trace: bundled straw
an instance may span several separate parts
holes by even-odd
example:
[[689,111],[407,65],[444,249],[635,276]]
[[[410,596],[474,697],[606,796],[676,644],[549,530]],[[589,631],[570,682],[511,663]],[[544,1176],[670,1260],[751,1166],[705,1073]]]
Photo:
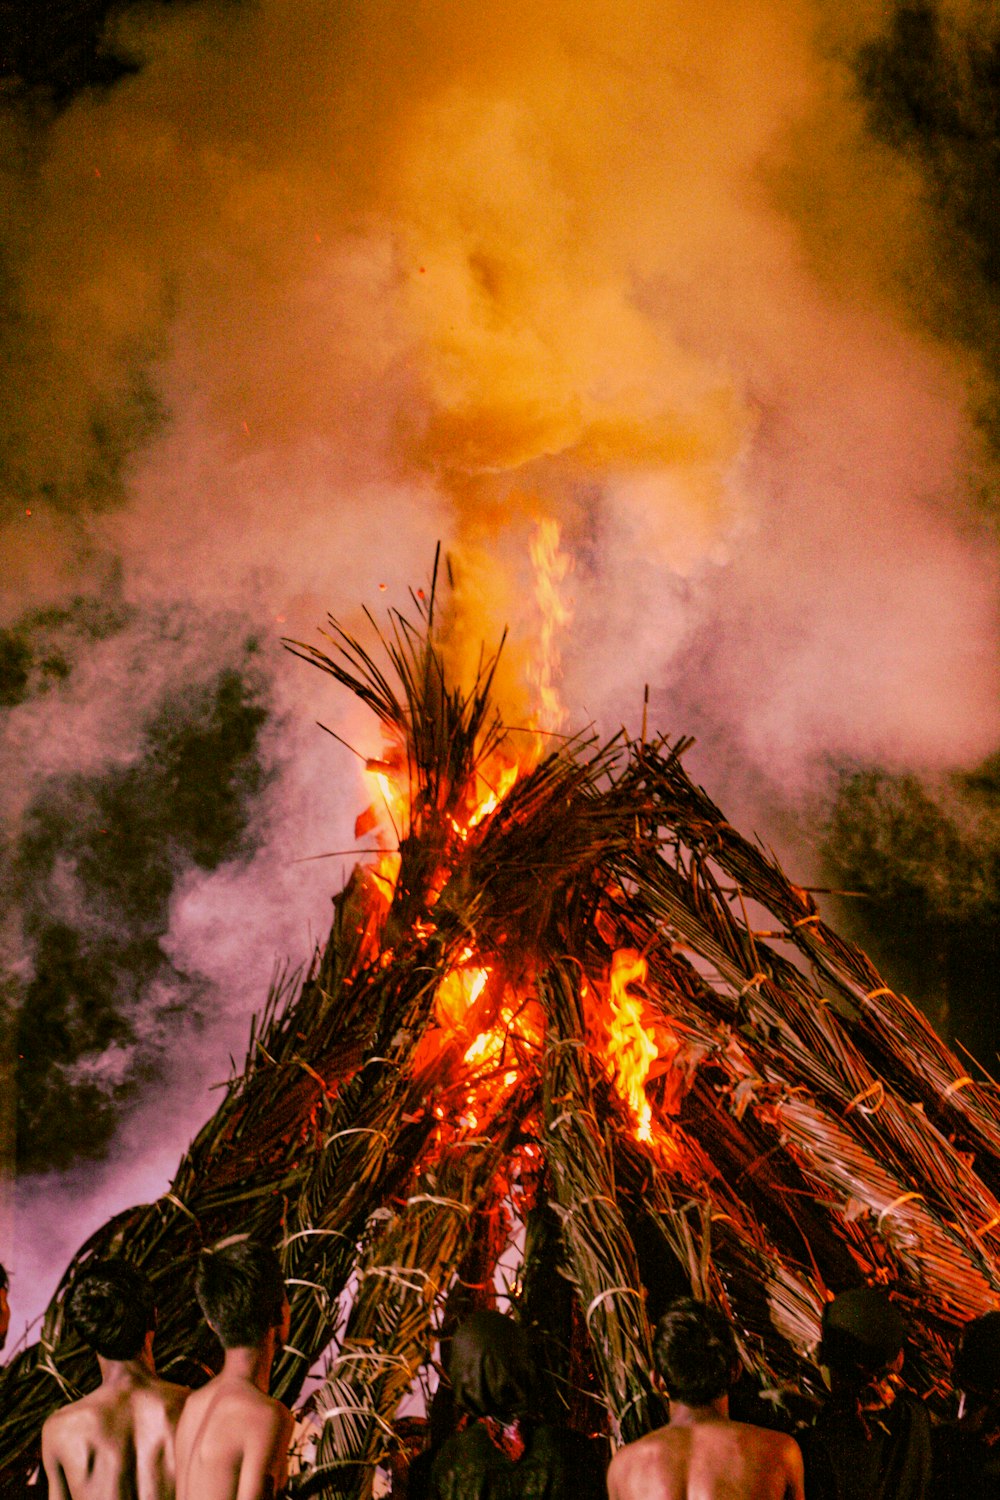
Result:
[[553,966],[538,985],[549,1020],[544,1091],[545,1137],[567,1253],[584,1310],[584,1319],[609,1405],[614,1434],[626,1442],[649,1429],[651,1412],[660,1410],[649,1377],[652,1367],[651,1342],[636,1254],[616,1198],[611,1153],[594,1110],[580,997],[566,968]]
[[[766,852],[741,837],[682,768],[686,742],[577,739],[544,754],[530,735],[506,733],[491,700],[495,655],[464,690],[450,681],[435,633],[433,589],[416,625],[394,615],[388,639],[370,650],[332,622],[326,649],[292,646],[372,708],[386,738],[377,769],[397,786],[398,800],[381,819],[386,856],[356,873],[336,901],[331,935],[304,975],[280,975],[252,1032],[245,1067],[182,1161],[168,1194],[109,1223],[76,1255],[46,1316],[40,1340],[0,1371],[0,1482],[30,1467],[45,1414],[96,1381],[96,1367],[62,1323],[64,1291],[92,1256],[119,1249],[151,1274],[160,1300],[158,1366],[173,1378],[202,1378],[215,1346],[195,1315],[191,1286],[198,1251],[233,1233],[254,1233],[280,1246],[292,1298],[291,1342],[275,1372],[275,1391],[294,1402],[310,1366],[326,1352],[317,1463],[302,1486],[367,1497],[375,1460],[393,1450],[395,1408],[458,1302],[456,1270],[489,1203],[520,1213],[518,1153],[530,1148],[535,1176],[552,1194],[530,1211],[524,1315],[538,1320],[537,1288],[569,1276],[577,1309],[554,1309],[570,1346],[561,1368],[567,1410],[594,1415],[596,1391],[615,1442],[659,1420],[650,1380],[652,1289],[670,1282],[718,1304],[733,1316],[747,1361],[772,1391],[816,1388],[814,1353],[824,1299],[846,1285],[882,1284],[911,1322],[910,1382],[932,1396],[946,1379],[948,1345],[963,1321],[1000,1304],[1000,1112],[995,1084],[968,1075],[919,1013],[823,921],[813,901]],[[640,1131],[614,1037],[609,974],[620,949],[644,956],[646,974],[628,992],[653,1061],[642,1083],[649,1119]],[[492,1300],[498,1247],[487,1237],[475,1246],[482,1267],[461,1299]],[[468,1009],[444,1003],[457,984]]]
[[313,1406],[322,1425],[316,1465],[316,1473],[342,1477],[344,1469],[360,1470],[359,1483],[394,1449],[392,1417],[420,1367],[430,1359],[434,1331],[431,1318],[470,1242],[476,1211],[490,1191],[502,1159],[516,1129],[516,1115],[508,1115],[494,1135],[463,1138],[445,1149],[433,1168],[422,1175],[398,1212],[387,1214],[362,1257],[357,1270],[357,1289],[343,1339]]

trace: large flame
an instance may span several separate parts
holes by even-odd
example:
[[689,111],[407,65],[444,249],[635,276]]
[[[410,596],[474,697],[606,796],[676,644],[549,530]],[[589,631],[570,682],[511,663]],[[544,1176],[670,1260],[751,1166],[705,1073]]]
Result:
[[[512,984],[471,939],[459,952],[434,995],[435,1030],[423,1057],[432,1075],[447,1051],[451,1058],[433,1109],[443,1127],[475,1131],[518,1083],[524,1063],[533,1066],[541,1050],[545,1026],[531,977]],[[541,625],[536,652],[527,669],[537,691],[536,731],[518,737],[516,750],[509,735],[478,765],[448,821],[456,847],[467,844],[477,828],[497,811],[520,777],[531,770],[548,747],[547,736],[566,719],[558,694],[559,656],[557,637],[572,615],[559,590],[570,567],[561,549],[558,523],[542,519],[531,547]],[[676,1155],[675,1143],[655,1117],[645,1089],[653,1071],[665,1071],[678,1047],[662,1021],[650,1018],[648,1004],[636,989],[646,984],[648,961],[633,949],[619,949],[612,959],[605,1004],[598,999],[598,988],[584,977],[582,995],[588,1015],[588,1038],[630,1114],[636,1140],[653,1145],[662,1155]],[[410,828],[409,786],[404,756],[391,750],[365,764],[379,794],[355,826],[358,836],[373,831],[382,848],[373,871],[382,895],[391,900],[401,864],[396,845]],[[447,879],[452,858],[445,847],[437,875],[430,880],[427,893],[431,906]],[[433,931],[431,916],[419,919],[418,930]],[[457,1080],[453,1070],[460,1051]]]
[[632,949],[622,949],[613,954],[609,990],[608,1057],[616,1087],[635,1118],[637,1140],[650,1143],[653,1138],[652,1108],[646,1097],[645,1086],[652,1064],[659,1054],[653,1031],[644,1025],[644,1005],[639,997],[630,993],[629,985],[645,983],[648,971],[647,960]]

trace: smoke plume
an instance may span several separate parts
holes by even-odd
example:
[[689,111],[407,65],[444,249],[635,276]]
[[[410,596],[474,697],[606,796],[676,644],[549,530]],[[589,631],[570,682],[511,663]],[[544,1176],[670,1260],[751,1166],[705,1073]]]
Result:
[[[11,211],[2,249],[8,289],[2,359],[11,399],[2,423],[5,749],[7,856],[22,898],[4,936],[19,997],[61,981],[37,911],[59,914],[64,969],[105,963],[107,1026],[66,1063],[114,1117],[136,1096],[162,1136],[152,1148],[133,1120],[107,1135],[72,1232],[98,1221],[118,1193],[162,1192],[165,1167],[210,1106],[204,1082],[224,1074],[277,957],[305,958],[346,860],[301,862],[349,846],[361,796],[353,760],[311,726],[319,717],[366,750],[373,731],[278,646],[281,635],[310,640],[328,610],[349,624],[425,583],[438,540],[452,556],[455,661],[512,627],[501,687],[513,718],[530,711],[529,655],[539,630],[528,544],[539,519],[557,520],[572,570],[562,692],[572,724],[637,724],[648,682],[653,726],[702,735],[698,775],[765,831],[784,827],[775,810],[821,800],[834,762],[942,772],[983,758],[998,744],[996,559],[980,505],[993,459],[980,421],[991,399],[990,351],[955,330],[963,296],[950,276],[932,162],[874,119],[863,89],[892,40],[893,11],[795,0],[466,4],[198,2],[125,11],[109,41],[135,70],[40,119],[38,104],[8,110],[1,164]],[[17,1274],[79,1185],[25,1187],[12,1261]],[[215,788],[195,790],[229,831],[206,852],[180,739],[216,748]],[[102,818],[121,791],[159,809],[140,842],[124,812],[119,864],[94,852]],[[115,619],[100,639],[74,623],[100,607]],[[160,883],[135,906],[135,871],[148,866]],[[953,63],[967,17],[948,6]]]

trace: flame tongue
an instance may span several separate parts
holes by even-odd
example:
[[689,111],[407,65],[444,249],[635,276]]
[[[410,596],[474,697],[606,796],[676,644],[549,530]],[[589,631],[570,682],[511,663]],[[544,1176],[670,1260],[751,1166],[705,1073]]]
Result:
[[483,992],[489,979],[489,968],[469,965],[468,960],[472,958],[472,951],[468,948],[460,959],[460,966],[449,971],[438,987],[435,998],[435,1016],[439,1024],[453,1032],[465,1031],[468,1015]]
[[637,1139],[644,1142],[652,1141],[652,1110],[645,1093],[645,1085],[652,1064],[658,1054],[655,1035],[643,1025],[643,1001],[629,992],[629,985],[645,983],[648,970],[647,961],[633,949],[621,949],[614,954],[611,969],[609,995],[610,1020],[608,1024],[608,1057],[615,1086],[635,1117]]

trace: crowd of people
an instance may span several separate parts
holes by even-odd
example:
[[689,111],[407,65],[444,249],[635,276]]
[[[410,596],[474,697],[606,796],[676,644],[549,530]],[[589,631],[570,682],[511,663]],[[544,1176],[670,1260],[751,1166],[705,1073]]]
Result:
[[[449,1428],[399,1476],[409,1500],[829,1500],[1000,1500],[1000,1311],[988,1313],[963,1328],[952,1365],[956,1402],[951,1420],[933,1426],[925,1406],[906,1388],[902,1373],[906,1331],[900,1311],[883,1290],[863,1286],[840,1293],[825,1306],[818,1359],[826,1375],[829,1394],[812,1421],[793,1432],[733,1419],[729,1405],[742,1369],[734,1328],[717,1309],[685,1297],[672,1303],[655,1328],[653,1381],[666,1401],[667,1422],[619,1449],[607,1465],[604,1445],[554,1420],[528,1334],[514,1319],[484,1308],[462,1323],[451,1340],[448,1391]],[[42,1429],[43,1487],[54,1500],[276,1500],[286,1492],[294,1418],[269,1392],[272,1363],[289,1331],[289,1305],[279,1262],[272,1249],[244,1237],[201,1254],[196,1277],[196,1299],[223,1352],[220,1371],[194,1391],[159,1378],[154,1359],[156,1312],[150,1281],[124,1258],[110,1258],[85,1265],[66,1298],[66,1317],[97,1358],[101,1381],[91,1393],[53,1412]],[[9,1322],[7,1273],[0,1266],[0,1348]]]

